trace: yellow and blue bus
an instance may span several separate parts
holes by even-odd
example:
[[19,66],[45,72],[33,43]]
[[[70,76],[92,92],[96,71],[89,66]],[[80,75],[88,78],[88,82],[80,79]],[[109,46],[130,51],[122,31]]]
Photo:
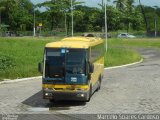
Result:
[[102,78],[103,78],[105,53],[105,41],[99,38],[91,37],[67,37],[69,38],[65,38],[60,41],[49,43],[45,46],[43,62],[39,64],[39,71],[43,74],[42,79],[43,98],[45,99],[49,99],[50,101],[67,100],[89,101],[92,95],[95,91],[100,89]]

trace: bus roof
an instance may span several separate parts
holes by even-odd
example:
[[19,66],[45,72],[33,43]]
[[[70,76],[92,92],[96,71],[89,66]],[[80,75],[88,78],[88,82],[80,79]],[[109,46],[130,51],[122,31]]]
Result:
[[46,46],[48,48],[90,48],[88,47],[96,45],[104,42],[103,41],[101,38],[89,37],[67,37],[69,38],[65,38],[60,41],[48,43]]

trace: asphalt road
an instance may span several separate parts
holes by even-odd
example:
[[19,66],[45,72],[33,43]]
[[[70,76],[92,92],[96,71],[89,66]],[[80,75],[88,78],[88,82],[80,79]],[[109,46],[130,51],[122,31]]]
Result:
[[[105,75],[102,84],[101,91],[95,92],[91,99],[89,103],[77,102],[59,102],[51,104],[47,100],[43,100],[42,98],[41,83],[41,79],[27,81],[16,83],[8,84],[4,84],[0,85],[0,113],[7,114],[53,114],[55,119],[59,119],[63,118],[70,119],[72,118],[75,119],[72,114],[76,115],[79,114],[90,114],[123,113],[151,113],[149,114],[155,113],[159,113],[160,109],[160,93],[159,95],[160,87],[160,49],[140,49],[138,50],[144,58],[144,60],[142,63],[131,66],[109,70],[105,70]],[[42,116],[38,118],[45,119]],[[25,118],[28,119],[27,115]],[[83,118],[81,115],[81,119]],[[86,119],[86,115],[84,119]]]

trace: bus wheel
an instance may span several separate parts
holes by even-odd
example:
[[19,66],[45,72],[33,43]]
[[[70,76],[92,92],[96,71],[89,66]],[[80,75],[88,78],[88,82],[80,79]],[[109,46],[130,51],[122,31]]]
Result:
[[101,75],[98,82],[98,86],[97,91],[100,90],[101,86],[101,83],[102,77]]
[[92,95],[92,86],[90,85],[89,97],[88,98],[86,101],[87,102],[89,102]]

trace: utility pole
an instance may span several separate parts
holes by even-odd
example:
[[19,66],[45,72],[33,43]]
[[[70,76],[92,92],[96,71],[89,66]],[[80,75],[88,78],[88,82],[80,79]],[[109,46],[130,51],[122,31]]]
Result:
[[0,11],[0,36],[2,36],[1,30],[2,32],[1,21],[1,9]]
[[65,12],[65,25],[66,37],[67,35],[67,17]]
[[107,52],[108,46],[107,41],[108,43],[107,38],[107,32],[108,34],[107,25],[107,13],[106,12],[107,8],[106,10],[107,0],[105,0],[105,35],[106,47],[106,54]]
[[36,35],[36,28],[34,27],[36,27],[35,23],[36,25],[35,20],[35,6],[34,9],[34,20],[33,33],[34,38]]
[[155,6],[154,5],[155,10],[154,8],[155,12],[154,20],[155,28],[155,37],[157,37],[157,20],[156,13],[156,9],[159,7]]
[[[104,0],[102,0],[102,14],[104,11]],[[105,30],[104,29],[103,22],[102,25],[102,34]]]
[[155,37],[157,37],[157,20],[155,15]]
[[0,31],[1,29],[1,10],[0,12]]
[[73,1],[71,0],[71,10],[72,22],[72,32],[71,36],[73,37],[74,32],[73,23]]

